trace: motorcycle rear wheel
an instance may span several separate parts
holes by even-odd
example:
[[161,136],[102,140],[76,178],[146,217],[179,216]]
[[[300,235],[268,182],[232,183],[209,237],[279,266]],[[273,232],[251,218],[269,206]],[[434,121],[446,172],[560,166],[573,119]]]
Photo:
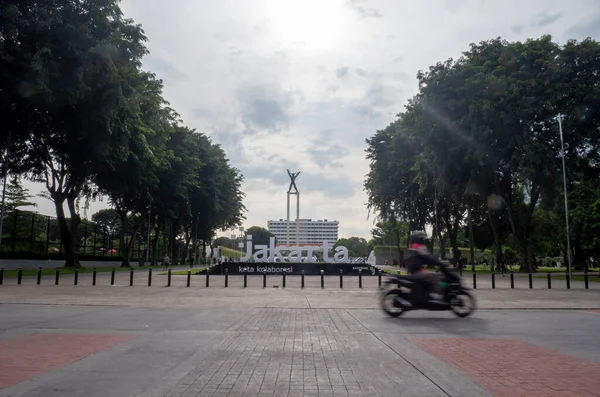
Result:
[[382,293],[380,304],[381,302],[381,307],[384,312],[390,316],[395,318],[401,316],[405,311],[403,307],[399,307],[394,304],[396,297],[400,295],[403,292],[399,289],[392,289],[383,294]]
[[467,291],[462,291],[458,292],[456,296],[454,296],[450,302],[450,306],[453,313],[460,318],[464,318],[472,314],[476,309],[476,303],[475,299],[473,295]]

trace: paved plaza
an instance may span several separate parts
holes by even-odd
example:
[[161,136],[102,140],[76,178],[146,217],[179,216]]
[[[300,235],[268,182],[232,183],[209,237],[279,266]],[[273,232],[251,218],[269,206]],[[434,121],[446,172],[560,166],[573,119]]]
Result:
[[114,286],[110,286],[110,275],[100,274],[95,287],[85,275],[75,287],[71,278],[61,278],[59,286],[46,276],[38,286],[35,279],[24,279],[22,286],[7,278],[0,288],[0,396],[413,396],[600,396],[600,346],[596,340],[600,321],[600,289],[591,284],[590,289],[542,288],[541,284],[529,289],[526,281],[515,289],[503,286],[494,290],[483,284],[475,292],[480,310],[471,318],[459,319],[446,312],[411,312],[396,320],[388,317],[378,309],[376,277],[363,277],[363,288],[358,288],[357,278],[346,277],[341,290],[338,277],[326,277],[324,290],[320,288],[320,277],[306,277],[304,290],[300,288],[299,277],[287,277],[285,289],[279,276],[268,277],[267,288],[262,288],[262,277],[249,277],[246,289],[241,276],[229,276],[227,289],[221,276],[211,276],[209,289],[205,285],[205,276],[193,276],[188,289],[186,276],[173,277],[171,287],[166,287],[166,277],[155,274],[151,288],[140,271],[130,288],[128,274],[117,274]]

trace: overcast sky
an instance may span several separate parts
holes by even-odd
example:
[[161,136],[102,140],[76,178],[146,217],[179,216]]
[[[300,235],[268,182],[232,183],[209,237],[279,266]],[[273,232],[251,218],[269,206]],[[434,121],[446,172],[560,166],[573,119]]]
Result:
[[[302,171],[296,182],[301,194],[301,218],[340,220],[340,235],[369,237],[373,219],[367,220],[366,197],[362,187],[368,164],[365,158],[365,139],[390,124],[417,90],[416,72],[449,57],[457,58],[472,43],[500,36],[512,41],[538,37],[549,32],[559,43],[569,39],[600,38],[600,3],[596,0],[455,1],[445,0],[301,0],[123,0],[122,7],[125,15],[143,25],[151,54],[145,59],[144,67],[156,73],[165,82],[164,95],[187,125],[207,134],[223,146],[232,162],[245,176],[247,219],[245,226],[266,226],[267,220],[286,217],[286,192],[290,181],[285,170]],[[38,212],[54,215],[53,204],[40,198]],[[88,216],[107,204],[92,203]]]

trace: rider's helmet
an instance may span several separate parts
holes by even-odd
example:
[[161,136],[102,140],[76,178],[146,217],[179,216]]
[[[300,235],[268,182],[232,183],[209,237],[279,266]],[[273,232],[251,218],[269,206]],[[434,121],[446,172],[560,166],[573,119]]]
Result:
[[409,247],[412,248],[419,248],[426,247],[429,243],[429,239],[427,233],[424,231],[415,231],[410,234],[409,243]]

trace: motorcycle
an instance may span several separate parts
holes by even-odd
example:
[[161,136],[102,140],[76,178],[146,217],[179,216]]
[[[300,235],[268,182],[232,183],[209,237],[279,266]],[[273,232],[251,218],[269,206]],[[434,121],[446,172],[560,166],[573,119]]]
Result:
[[[462,285],[460,277],[454,268],[448,266],[444,266],[440,268],[443,277],[441,281],[442,300],[434,300],[430,298],[425,302],[417,298],[413,292],[414,287],[420,288],[414,284],[422,282],[423,281],[413,279],[410,275],[405,276],[403,275],[391,276],[383,284],[381,288],[381,307],[390,317],[398,317],[407,311],[418,310],[441,311],[451,311],[457,316],[463,318],[472,314],[476,309],[476,302],[474,296]],[[385,288],[394,284],[398,287],[391,289]]]

